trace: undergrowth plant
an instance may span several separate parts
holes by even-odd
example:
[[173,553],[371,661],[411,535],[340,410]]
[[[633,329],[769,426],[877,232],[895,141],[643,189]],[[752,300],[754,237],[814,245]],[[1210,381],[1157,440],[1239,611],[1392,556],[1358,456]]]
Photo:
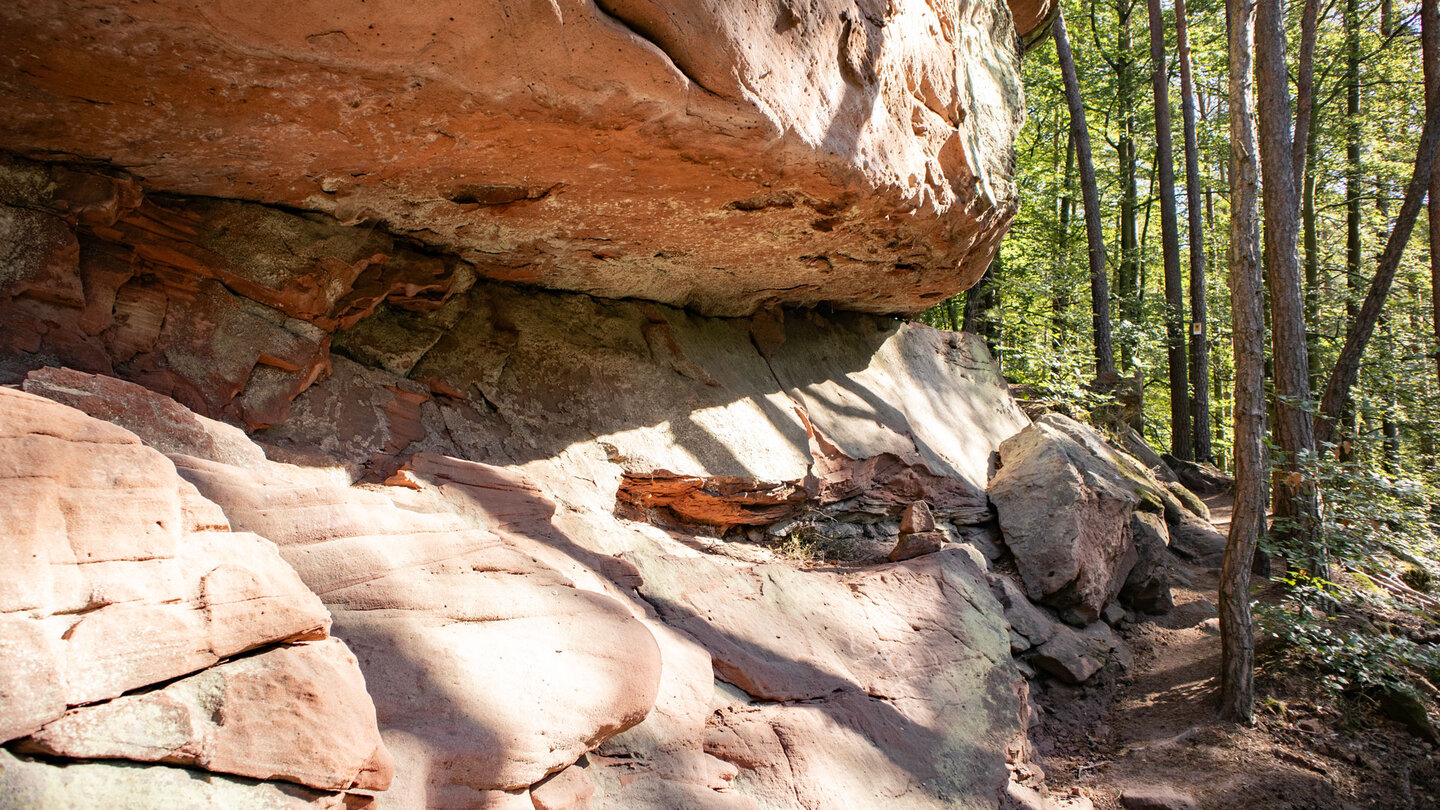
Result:
[[[1421,606],[1397,598],[1375,578],[1398,575],[1418,591],[1428,589],[1440,551],[1432,516],[1439,500],[1435,487],[1419,479],[1393,477],[1354,460],[1342,461],[1312,458],[1305,471],[1319,484],[1324,500],[1321,529],[1324,551],[1334,563],[1334,581],[1318,578],[1292,564],[1290,573],[1282,576],[1286,597],[1277,604],[1256,606],[1260,627],[1279,641],[1280,663],[1310,670],[1320,675],[1324,686],[1341,693],[1382,689],[1419,695],[1418,683],[1440,680],[1440,649],[1411,640],[1404,625],[1440,622],[1440,617],[1427,615]],[[1307,560],[1312,550],[1293,547],[1281,531],[1266,538],[1266,550],[1292,561]]]

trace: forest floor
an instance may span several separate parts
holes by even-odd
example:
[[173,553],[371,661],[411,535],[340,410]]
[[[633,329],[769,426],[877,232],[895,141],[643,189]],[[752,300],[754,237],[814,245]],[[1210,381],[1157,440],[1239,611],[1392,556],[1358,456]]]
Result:
[[[1170,613],[1120,628],[1135,657],[1128,672],[1107,671],[1079,688],[1048,681],[1036,693],[1042,712],[1036,750],[1052,793],[1066,795],[1077,789],[1100,810],[1117,810],[1124,791],[1163,786],[1190,795],[1204,808],[1285,808],[1326,810],[1440,808],[1440,753],[1362,699],[1341,698],[1325,691],[1315,679],[1282,671],[1262,653],[1257,674],[1256,723],[1249,727],[1217,720],[1220,644],[1216,606],[1219,571],[1179,565],[1173,591],[1175,607]],[[1219,529],[1228,529],[1229,503],[1217,500],[1210,503]],[[1259,595],[1261,601],[1278,598],[1279,588],[1269,587]]]

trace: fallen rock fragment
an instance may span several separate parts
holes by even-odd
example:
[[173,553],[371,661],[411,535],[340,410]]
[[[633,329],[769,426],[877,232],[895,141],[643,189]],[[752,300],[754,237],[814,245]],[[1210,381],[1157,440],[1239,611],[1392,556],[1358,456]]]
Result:
[[1174,472],[1180,483],[1196,494],[1206,496],[1217,495],[1233,491],[1235,479],[1212,465],[1179,459],[1168,454],[1161,456],[1165,462]]
[[910,534],[930,532],[935,530],[935,520],[929,505],[924,501],[916,501],[907,506],[902,515],[899,531],[903,534]]
[[901,533],[896,545],[888,555],[888,559],[892,562],[896,562],[939,551],[942,547],[945,539],[944,533],[939,531],[926,531],[913,533]]
[[1083,635],[1068,627],[1057,626],[1057,633],[1048,641],[1039,647],[1028,659],[1032,665],[1072,685],[1083,683],[1103,668],[1105,662],[1094,645]]
[[1191,795],[1169,786],[1150,785],[1126,788],[1120,797],[1121,805],[1128,810],[1199,810],[1199,804]]

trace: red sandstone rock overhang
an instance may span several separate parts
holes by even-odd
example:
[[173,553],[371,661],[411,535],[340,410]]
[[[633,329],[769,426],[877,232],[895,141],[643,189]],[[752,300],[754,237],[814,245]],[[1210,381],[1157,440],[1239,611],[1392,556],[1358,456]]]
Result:
[[1011,175],[1012,142],[1024,113],[1010,9],[996,0],[824,0],[803,6],[787,0],[757,6],[732,0],[573,0],[514,7],[496,2],[268,0],[94,5],[60,0],[0,6],[0,92],[8,101],[0,148],[38,159],[99,162],[134,173],[151,190],[252,200],[331,214],[344,222],[384,228],[472,262],[490,277],[611,297],[641,297],[715,314],[743,314],[773,303],[891,312],[913,312],[973,284],[988,264],[1017,206]]

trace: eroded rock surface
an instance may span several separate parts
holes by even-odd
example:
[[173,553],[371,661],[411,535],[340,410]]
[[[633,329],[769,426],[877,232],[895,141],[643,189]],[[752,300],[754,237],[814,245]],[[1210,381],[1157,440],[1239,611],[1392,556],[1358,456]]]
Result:
[[381,742],[366,684],[348,648],[337,639],[284,646],[222,663],[152,691],[122,696],[101,704],[77,708],[47,724],[21,744],[26,752],[81,759],[116,759],[177,764],[265,780],[284,780],[322,789],[386,790],[394,773],[391,758]]
[[[514,7],[501,4],[372,2],[340,10],[318,2],[249,2],[200,7],[153,4],[112,9],[53,0],[0,10],[0,88],[10,103],[0,148],[37,157],[60,154],[135,170],[150,190],[268,202],[332,215],[341,222],[376,224],[457,256],[488,277],[615,297],[641,297],[719,314],[746,314],[772,301],[803,305],[830,302],[877,312],[914,311],[976,282],[988,264],[1017,205],[1011,172],[1012,141],[1024,116],[1011,11],[1001,0],[950,3],[825,0],[817,4],[623,0]],[[358,272],[374,252],[358,243],[327,276]],[[323,299],[323,283],[295,293]],[[1027,5],[1023,25],[1037,25]]]
[[[392,786],[376,800],[385,807],[531,807],[579,802],[622,807],[993,807],[1005,793],[1011,766],[1025,757],[1026,685],[1011,655],[1018,639],[987,585],[985,569],[1001,557],[987,487],[996,448],[1027,424],[979,339],[863,314],[765,308],[749,318],[716,318],[653,303],[529,289],[488,281],[471,258],[430,253],[420,242],[255,204],[142,195],[122,177],[14,163],[4,200],[40,217],[27,254],[41,257],[0,282],[4,380],[111,422],[168,456],[216,522],[265,537],[334,614],[334,632],[355,652],[396,770]],[[764,538],[800,518],[883,534],[932,526],[964,543],[898,563],[838,556],[791,560]],[[162,758],[195,763],[222,750],[203,724]],[[372,784],[359,751],[323,769],[326,784]],[[64,726],[55,727],[50,750],[105,751]],[[1069,628],[1029,629],[1032,648]]]
[[7,740],[33,732],[74,705],[114,698],[124,692],[209,667],[223,658],[277,641],[325,637],[330,617],[268,541],[252,534],[231,532],[222,512],[176,475],[174,465],[129,432],[40,397],[0,387],[0,524],[6,527],[4,588],[0,590],[0,617],[5,655],[0,658],[0,737]]

